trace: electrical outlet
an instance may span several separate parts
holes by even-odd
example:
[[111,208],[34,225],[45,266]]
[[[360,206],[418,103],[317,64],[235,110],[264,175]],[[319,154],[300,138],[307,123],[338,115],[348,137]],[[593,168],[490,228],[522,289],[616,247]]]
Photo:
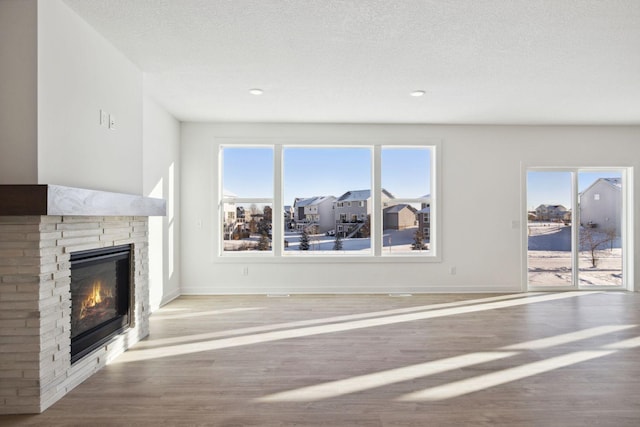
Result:
[[100,126],[107,127],[109,122],[109,116],[107,112],[101,109],[100,110],[100,122],[99,120]]
[[116,129],[116,119],[114,115],[113,114],[109,114],[109,129],[114,130]]
[[249,274],[249,268],[247,267],[243,267],[242,271],[242,275],[244,276],[248,276]]
[[453,267],[450,267],[450,274],[452,275],[456,275],[457,271],[457,270],[455,266],[451,266]]

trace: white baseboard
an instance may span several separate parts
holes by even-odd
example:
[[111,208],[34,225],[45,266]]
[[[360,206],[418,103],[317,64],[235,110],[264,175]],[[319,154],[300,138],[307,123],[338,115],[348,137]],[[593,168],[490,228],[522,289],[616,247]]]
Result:
[[328,285],[320,287],[307,287],[289,286],[283,287],[254,285],[256,286],[242,286],[226,284],[218,284],[214,286],[182,286],[181,295],[252,295],[275,294],[390,294],[409,293],[413,294],[428,293],[519,293],[523,291],[518,284],[511,286],[400,286],[396,287],[388,286],[378,286]]

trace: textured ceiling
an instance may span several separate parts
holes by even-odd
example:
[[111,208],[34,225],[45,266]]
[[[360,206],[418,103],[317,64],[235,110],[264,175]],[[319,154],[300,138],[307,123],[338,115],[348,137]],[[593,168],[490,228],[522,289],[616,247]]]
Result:
[[[144,71],[146,89],[177,118],[184,121],[329,122],[563,124],[640,124],[640,0],[183,0],[66,0],[67,4]],[[257,86],[265,91],[262,96],[249,95],[248,90]],[[409,92],[420,89],[427,91],[424,97],[410,97]]]

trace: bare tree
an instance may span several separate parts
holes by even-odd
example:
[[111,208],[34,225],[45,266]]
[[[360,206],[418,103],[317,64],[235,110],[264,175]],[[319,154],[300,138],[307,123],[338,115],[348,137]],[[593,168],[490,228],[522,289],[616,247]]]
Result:
[[610,242],[610,251],[614,250],[613,249],[614,243],[618,236],[618,234],[615,228],[614,227],[610,227],[605,230],[605,233],[607,237]]
[[599,258],[597,252],[598,250],[603,248],[607,243],[611,241],[611,237],[606,233],[597,233],[593,228],[587,227],[582,227],[580,230],[580,247],[584,250],[589,251],[592,267],[596,269]]

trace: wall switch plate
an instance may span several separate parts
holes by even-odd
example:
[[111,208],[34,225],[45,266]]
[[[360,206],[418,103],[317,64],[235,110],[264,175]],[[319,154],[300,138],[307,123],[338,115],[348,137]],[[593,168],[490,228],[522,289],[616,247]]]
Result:
[[116,120],[114,115],[112,114],[110,114],[109,117],[109,129],[114,130],[116,129]]
[[109,116],[107,112],[101,109],[100,110],[100,126],[107,127],[108,127],[109,120]]

